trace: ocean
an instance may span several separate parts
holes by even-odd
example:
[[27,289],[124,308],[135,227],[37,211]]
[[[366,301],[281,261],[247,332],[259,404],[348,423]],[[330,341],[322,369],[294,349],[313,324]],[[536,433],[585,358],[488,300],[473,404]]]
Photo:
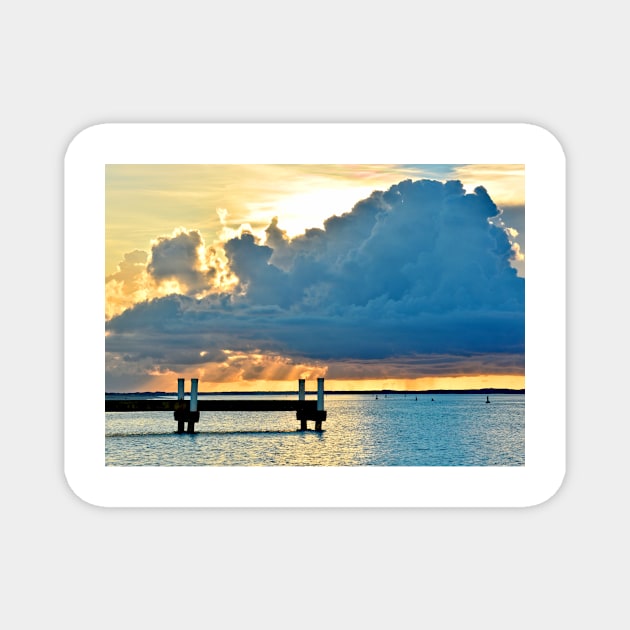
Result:
[[[105,412],[105,462],[107,466],[521,466],[525,464],[525,394],[490,394],[490,404],[486,403],[486,394],[396,394],[328,394],[325,398],[326,420],[321,431],[312,430],[313,422],[308,422],[309,430],[301,431],[295,412],[202,412],[194,434],[177,434],[173,412]],[[258,395],[275,399],[296,399],[297,395]],[[199,394],[199,400],[215,398],[219,395]],[[156,398],[152,395],[137,395],[138,398]],[[235,399],[253,397],[233,395]]]

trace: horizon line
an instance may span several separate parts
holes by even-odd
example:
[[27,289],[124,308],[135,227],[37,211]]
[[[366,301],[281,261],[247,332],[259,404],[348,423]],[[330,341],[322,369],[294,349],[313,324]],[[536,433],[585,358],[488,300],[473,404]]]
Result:
[[[525,393],[525,388],[493,388],[441,389],[415,390],[379,389],[353,390],[325,390],[325,394],[418,394],[457,393]],[[299,390],[246,390],[242,391],[228,390],[220,391],[199,391],[197,395],[239,395],[248,394],[252,395],[281,394],[288,395],[297,394]],[[105,392],[105,395],[155,394],[173,395],[177,395],[177,391],[170,392],[166,391],[147,391],[119,392]],[[317,390],[305,390],[305,394],[317,394]],[[190,391],[185,393],[189,395]]]

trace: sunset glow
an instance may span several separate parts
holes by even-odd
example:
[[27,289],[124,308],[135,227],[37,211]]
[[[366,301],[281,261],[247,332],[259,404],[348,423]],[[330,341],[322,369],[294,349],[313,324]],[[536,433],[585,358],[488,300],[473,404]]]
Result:
[[295,391],[297,378],[327,377],[327,390],[395,390],[524,388],[524,277],[525,269],[524,170],[521,165],[296,165],[108,165],[106,169],[106,390],[111,391],[174,391],[178,377],[198,378],[200,391]]

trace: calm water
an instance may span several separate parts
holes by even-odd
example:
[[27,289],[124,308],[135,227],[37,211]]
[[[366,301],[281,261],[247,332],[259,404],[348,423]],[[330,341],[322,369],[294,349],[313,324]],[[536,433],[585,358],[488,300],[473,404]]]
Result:
[[[512,466],[525,464],[525,395],[490,395],[491,404],[486,404],[486,395],[453,394],[428,396],[396,394],[377,399],[372,395],[327,395],[325,401],[328,417],[321,431],[300,431],[294,412],[202,412],[195,434],[177,434],[172,412],[106,413],[106,464],[114,466],[433,466]],[[273,395],[275,399],[297,397]],[[214,397],[200,394],[200,399]]]

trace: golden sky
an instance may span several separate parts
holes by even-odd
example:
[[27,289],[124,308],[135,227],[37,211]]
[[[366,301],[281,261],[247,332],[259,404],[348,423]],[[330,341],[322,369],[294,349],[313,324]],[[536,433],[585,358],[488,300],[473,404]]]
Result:
[[[331,216],[345,217],[359,201],[369,198],[373,191],[385,191],[405,180],[459,180],[471,199],[477,186],[483,186],[501,213],[487,219],[504,233],[511,248],[510,264],[524,278],[524,166],[514,165],[108,165],[106,169],[106,297],[108,390],[113,391],[173,391],[178,376],[201,378],[200,391],[294,389],[296,378],[334,377],[334,389],[388,388],[401,389],[496,387],[524,387],[524,370],[513,361],[481,360],[478,339],[463,355],[477,357],[475,361],[451,361],[441,362],[431,375],[426,361],[399,361],[396,356],[391,364],[382,358],[375,362],[359,360],[366,350],[349,347],[341,357],[326,358],[309,349],[289,358],[282,350],[283,338],[265,339],[266,351],[253,336],[232,347],[194,345],[188,329],[148,340],[140,333],[158,320],[171,331],[184,320],[159,315],[168,303],[186,309],[186,318],[201,302],[210,309],[197,317],[221,317],[223,333],[232,345],[239,335],[227,325],[225,306],[212,306],[217,295],[240,295],[244,311],[234,311],[236,319],[247,310],[246,330],[259,309],[278,306],[264,297],[282,285],[277,299],[283,304],[283,316],[297,321],[297,303],[282,302],[296,291],[291,283],[307,274],[296,262],[310,260],[318,269],[323,263],[308,243],[324,235],[332,244],[334,222],[325,223]],[[365,242],[348,241],[343,245],[360,258],[368,250],[383,258],[383,266],[398,260],[402,272],[420,262],[398,256],[385,220],[374,223],[384,233],[380,244],[364,235]],[[451,237],[443,225],[438,236],[450,266],[476,263],[476,235]],[[305,318],[308,300],[318,301],[325,282],[307,287],[300,299],[300,317]],[[407,308],[418,291],[414,280],[404,286],[408,294],[387,298]],[[354,305],[365,309],[377,299],[357,296]],[[338,312],[349,321],[354,312],[349,303]],[[485,365],[500,373],[474,372],[474,365]],[[410,239],[416,227],[408,214]],[[324,261],[336,270],[339,259]],[[404,245],[405,231],[398,228],[398,237]],[[149,343],[164,349],[147,352]],[[407,311],[402,320],[409,326]],[[385,306],[378,313],[390,313]]]

